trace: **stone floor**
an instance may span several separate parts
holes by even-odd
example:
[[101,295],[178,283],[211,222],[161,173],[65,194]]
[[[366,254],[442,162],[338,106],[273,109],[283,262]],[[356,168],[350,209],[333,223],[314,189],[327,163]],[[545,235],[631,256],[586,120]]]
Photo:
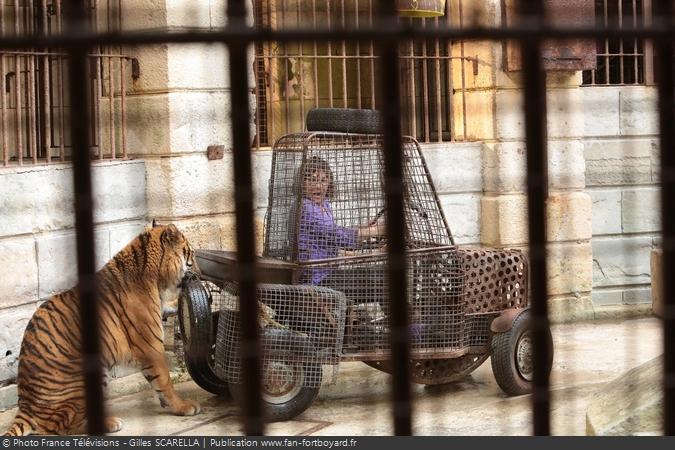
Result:
[[[609,381],[662,353],[661,325],[657,318],[633,319],[556,325],[553,329],[555,353],[552,377],[552,432],[557,435],[583,435],[586,431],[586,411],[590,398]],[[494,380],[489,361],[459,383],[432,387],[414,386],[414,433],[422,435],[531,435],[530,396],[509,398],[502,393]],[[266,435],[390,435],[393,431],[389,399],[390,377],[361,363],[342,363],[335,384],[323,386],[315,403],[302,415],[291,421],[267,425]],[[193,417],[175,417],[163,410],[150,390],[111,399],[109,406],[110,412],[124,419],[125,426],[120,435],[240,435],[242,430],[237,408],[231,400],[215,397],[197,387],[192,381],[177,384],[178,391],[184,396],[202,402],[202,413]],[[15,409],[0,413],[0,429],[4,429],[11,423]]]

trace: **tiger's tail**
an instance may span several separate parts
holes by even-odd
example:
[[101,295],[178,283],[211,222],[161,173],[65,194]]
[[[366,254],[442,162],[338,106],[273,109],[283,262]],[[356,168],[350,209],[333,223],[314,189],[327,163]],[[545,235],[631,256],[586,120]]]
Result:
[[4,436],[26,436],[31,434],[34,430],[33,421],[26,414],[19,410],[15,418],[13,423],[9,429],[5,432]]

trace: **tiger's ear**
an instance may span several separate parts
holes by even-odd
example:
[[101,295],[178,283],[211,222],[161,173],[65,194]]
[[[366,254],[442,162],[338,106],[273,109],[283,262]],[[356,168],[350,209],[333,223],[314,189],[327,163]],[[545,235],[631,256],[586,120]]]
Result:
[[156,219],[153,218],[152,223],[152,228],[153,228],[157,227],[157,223]]
[[162,238],[166,243],[171,244],[175,244],[181,240],[182,236],[181,232],[177,228],[174,224],[170,224],[165,227],[165,229],[162,234]]

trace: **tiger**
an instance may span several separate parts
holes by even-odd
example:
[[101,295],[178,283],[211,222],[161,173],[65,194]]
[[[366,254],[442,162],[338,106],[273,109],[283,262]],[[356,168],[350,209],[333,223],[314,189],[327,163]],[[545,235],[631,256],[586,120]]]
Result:
[[[168,364],[164,353],[162,316],[163,306],[175,301],[180,295],[184,278],[190,272],[199,273],[194,252],[184,235],[173,224],[156,226],[152,225],[120,251],[95,275],[98,288],[98,307],[100,319],[101,359],[105,373],[116,365],[138,364],[143,375],[157,393],[162,407],[167,407],[176,415],[197,415],[201,406],[195,401],[182,399],[175,391],[169,376]],[[34,434],[81,434],[86,432],[86,418],[83,365],[81,342],[80,300],[77,287],[48,298],[36,311],[28,323],[23,336],[17,373],[18,410],[13,423],[4,436],[16,436]],[[105,421],[105,431],[110,433],[122,430],[123,420],[117,417],[107,417]]]

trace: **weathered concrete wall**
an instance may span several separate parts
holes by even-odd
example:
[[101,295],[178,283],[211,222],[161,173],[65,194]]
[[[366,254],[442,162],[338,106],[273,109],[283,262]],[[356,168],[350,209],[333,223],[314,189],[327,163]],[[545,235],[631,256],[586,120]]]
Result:
[[586,120],[584,124],[584,151],[586,162],[586,178],[587,190],[593,200],[593,302],[599,307],[617,307],[624,305],[649,304],[651,300],[650,291],[650,251],[658,244],[660,229],[660,213],[658,179],[658,126],[656,110],[656,92],[654,87],[603,87],[582,89],[584,110],[594,120]]
[[[496,247],[528,248],[526,180],[526,161],[521,73],[504,71],[504,45],[499,42],[468,42],[453,44],[453,55],[468,55],[478,57],[478,73],[466,67],[462,74],[461,64],[453,65],[454,86],[461,86],[464,79],[465,94],[455,95],[455,124],[463,124],[466,109],[466,128],[457,130],[460,137],[484,141],[482,173],[484,191],[481,200],[480,242],[485,245]],[[582,100],[581,77],[579,72],[547,72],[549,183],[550,197],[548,203],[547,217],[549,302],[553,321],[563,321],[594,317],[591,300],[592,272],[591,224],[592,220],[592,202],[585,190],[585,167],[583,138],[585,117]],[[472,2],[464,11],[463,24],[501,25],[503,18],[501,0],[488,0],[484,2]],[[454,0],[450,4],[459,12],[458,2]]]
[[[75,248],[73,176],[71,167],[66,164],[55,164],[48,166],[29,166],[1,169],[0,177],[0,263],[5,269],[0,272],[0,382],[14,376],[20,343],[27,322],[41,300],[75,285],[77,277]],[[100,267],[142,230],[146,219],[146,169],[143,161],[107,161],[94,163],[92,174],[93,179],[96,265]]]

